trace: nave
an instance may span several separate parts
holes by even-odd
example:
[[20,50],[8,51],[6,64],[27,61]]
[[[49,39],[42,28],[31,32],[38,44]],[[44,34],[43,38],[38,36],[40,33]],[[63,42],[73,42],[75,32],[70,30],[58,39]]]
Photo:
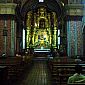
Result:
[[[19,55],[15,57],[1,58],[0,65],[0,85],[67,85],[67,81],[69,76],[72,76],[75,72],[75,65],[79,63],[74,61],[77,59],[75,59],[64,57],[60,57],[56,56],[55,58],[42,57],[35,57],[32,53],[31,55],[27,55],[23,57],[24,56],[19,56]],[[82,74],[85,75],[85,61],[83,61],[79,64],[82,65],[83,69],[82,72],[83,70]]]
[[45,59],[35,59],[33,60],[33,64],[30,69],[31,70],[28,70],[25,74],[24,72],[24,76],[23,79],[22,79],[13,85],[51,85],[51,77],[47,64],[47,60]]

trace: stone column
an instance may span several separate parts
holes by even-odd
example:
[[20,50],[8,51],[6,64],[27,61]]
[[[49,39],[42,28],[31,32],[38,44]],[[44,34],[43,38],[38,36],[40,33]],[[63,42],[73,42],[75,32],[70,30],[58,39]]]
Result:
[[81,4],[70,4],[66,5],[67,10],[66,8],[67,18],[67,52],[68,56],[72,56],[83,55],[83,51],[82,48],[83,44],[82,37],[82,15],[83,17],[82,13],[83,5]]
[[12,17],[11,20],[11,51],[10,49],[11,53],[11,56],[14,56],[15,52],[15,33],[16,35],[15,28],[15,24],[14,17]]
[[70,20],[68,20],[67,23],[67,50],[68,56],[71,56],[71,51],[70,53],[71,49],[71,43],[70,45],[71,40],[70,35],[71,35],[70,30]]
[[49,26],[48,24],[49,28],[49,42],[51,46],[51,30],[50,19],[50,13],[48,13],[48,22]]
[[83,35],[83,55],[85,55],[85,0],[82,0],[82,3],[84,7],[83,8],[83,16],[82,20],[83,28],[82,27]]
[[30,14],[31,14],[30,11],[27,15],[27,23],[26,21],[27,25],[27,32],[26,36],[27,40],[26,38],[27,48],[29,48],[29,44],[31,39],[30,38],[30,34],[31,26],[31,22],[30,17],[31,19]]
[[7,55],[7,33],[8,35],[7,30],[8,32],[7,25],[7,18],[4,17],[4,27],[3,31],[4,41],[4,51],[6,57]]
[[54,18],[54,48],[58,47],[57,46],[57,25],[56,21],[57,19],[56,18],[56,14],[57,13],[53,12]]
[[[4,27],[5,27],[4,32],[5,33],[4,37],[5,36],[4,44],[5,44],[5,47],[4,47],[5,48],[5,53],[7,53],[7,56],[15,56],[15,34],[17,33],[15,32],[15,20],[14,17],[15,17],[15,8],[16,8],[16,4],[15,3],[0,3],[0,14],[3,15],[4,17],[7,17],[7,19],[5,21]],[[8,36],[6,37],[6,36]],[[10,17],[9,17],[10,16]],[[7,31],[7,32],[6,31]],[[7,33],[7,34],[6,34]]]

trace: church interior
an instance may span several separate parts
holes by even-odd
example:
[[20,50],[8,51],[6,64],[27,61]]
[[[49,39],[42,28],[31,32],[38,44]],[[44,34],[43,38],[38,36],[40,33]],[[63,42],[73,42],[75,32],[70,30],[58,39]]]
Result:
[[[69,77],[73,75],[75,73],[74,66],[78,64],[82,66],[83,70],[82,74],[85,75],[85,24],[85,0],[0,0],[0,85],[68,85],[67,82]],[[73,85],[82,85],[82,83],[80,84],[70,84]]]

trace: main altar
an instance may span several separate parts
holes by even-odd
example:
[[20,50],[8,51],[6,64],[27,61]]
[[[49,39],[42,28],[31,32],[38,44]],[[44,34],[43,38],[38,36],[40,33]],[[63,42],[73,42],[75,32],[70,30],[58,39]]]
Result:
[[29,11],[27,14],[27,19],[26,23],[27,27],[26,34],[26,45],[27,49],[32,48],[36,50],[37,51],[49,51],[49,49],[54,48],[54,49],[58,47],[58,33],[57,24],[58,26],[57,21],[57,17],[56,13],[46,9],[45,7],[41,7],[33,11]]

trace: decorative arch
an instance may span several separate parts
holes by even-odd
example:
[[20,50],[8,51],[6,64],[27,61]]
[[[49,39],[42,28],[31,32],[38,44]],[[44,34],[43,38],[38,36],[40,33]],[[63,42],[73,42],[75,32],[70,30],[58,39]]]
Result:
[[52,0],[44,0],[44,2],[43,3],[39,3],[39,1],[37,0],[24,0],[26,1],[22,4],[21,9],[21,14],[24,19],[26,15],[28,12],[28,11],[37,9],[38,8],[42,6],[46,7],[46,8],[55,12],[56,12],[58,17],[60,18],[62,16],[63,12],[63,6],[61,2],[62,1]]
[[[30,27],[25,27],[27,28],[26,34],[28,30],[29,31],[29,33],[34,34],[32,30],[30,32],[29,30],[32,28],[35,30],[37,25],[38,25],[40,20],[43,19],[45,20],[45,23],[48,23],[46,26],[47,29],[45,30],[49,30],[49,29],[51,30],[47,33],[50,34],[50,40],[49,38],[50,43],[50,45],[52,41],[53,42],[53,43],[52,45],[51,46],[54,45],[55,48],[56,48],[56,44],[55,45],[54,44],[55,43],[57,43],[56,40],[54,40],[58,38],[57,37],[53,37],[55,36],[56,36],[57,32],[56,29],[62,24],[58,23],[60,20],[60,23],[62,19],[61,19],[64,13],[63,8],[64,8],[62,2],[59,0],[44,0],[44,2],[43,3],[39,3],[38,0],[25,0],[24,4],[23,1],[20,9],[20,13],[22,18],[23,23],[24,21],[25,23],[24,25],[26,26],[26,21],[28,12],[32,11],[34,14],[38,8],[44,7],[46,9],[48,10],[46,11],[55,12],[57,17],[57,21],[55,20],[55,25],[54,22],[51,21],[51,26],[47,25],[49,24],[49,20],[45,17],[39,17],[38,19],[38,23],[36,20],[35,27],[31,26],[31,23],[29,23],[30,25]],[[30,40],[33,41],[32,45],[34,42],[35,36],[27,36],[32,38],[29,39],[30,42]],[[54,21],[52,18],[52,17],[50,18]],[[58,24],[57,26],[56,24],[56,22]],[[53,33],[53,36],[52,35]],[[53,41],[54,41],[56,42],[54,42]]]

